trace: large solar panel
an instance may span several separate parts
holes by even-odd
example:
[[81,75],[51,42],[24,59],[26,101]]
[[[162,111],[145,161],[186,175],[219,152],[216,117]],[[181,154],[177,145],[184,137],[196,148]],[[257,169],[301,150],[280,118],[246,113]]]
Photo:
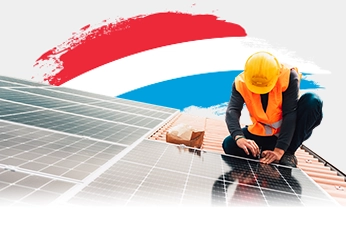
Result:
[[51,86],[0,76],[0,205],[46,205],[50,204],[118,206],[146,205],[259,206],[336,206],[336,202],[301,170],[277,165],[264,165],[252,160],[242,159],[224,155],[146,139],[148,135],[177,114],[178,110],[85,92],[69,88]]
[[1,140],[0,141],[0,164],[4,166],[10,166],[12,168],[30,171],[38,171],[41,173],[77,180],[81,180],[106,162],[113,158],[118,153],[125,149],[125,147],[103,142],[82,138],[84,137],[73,136],[57,132],[53,132],[41,129],[28,127],[2,121],[0,121]]
[[23,80],[15,78],[4,76],[0,76],[0,81],[3,82],[13,83],[18,85],[19,86],[34,86],[38,87],[47,86],[46,84],[37,83],[32,81]]
[[[22,95],[25,93],[35,94],[37,99],[41,98],[44,102],[50,100],[46,98],[48,97],[57,102],[61,102],[66,104],[69,103],[75,105],[75,103],[87,104],[90,106],[98,107],[103,110],[112,110],[116,112],[122,113],[127,112],[127,113],[140,115],[152,117],[154,118],[165,119],[173,113],[167,109],[163,111],[162,110],[152,110],[147,107],[149,106],[144,107],[134,106],[129,105],[129,103],[126,104],[118,102],[112,98],[107,97],[103,96],[100,98],[95,98],[95,95],[90,96],[86,95],[82,95],[72,94],[58,90],[60,88],[46,88],[48,87],[40,88],[25,87],[27,88],[20,87],[22,88],[13,88],[6,91],[12,90],[18,92]],[[18,101],[18,99],[12,97],[11,100]],[[32,97],[32,95],[28,97]]]
[[33,174],[26,172],[21,172],[4,169],[0,169],[0,206],[14,206],[29,205],[27,206],[36,205],[46,205],[50,204],[55,200],[62,194],[75,185],[75,183]]
[[247,160],[236,158],[230,156],[186,148],[179,146],[151,140],[144,140],[131,151],[123,157],[87,186],[82,189],[77,189],[76,194],[67,201],[71,204],[98,205],[170,205],[235,206],[337,206],[336,202],[298,168],[292,168],[276,165],[265,165],[252,160]]
[[47,110],[37,111],[5,116],[0,116],[0,119],[29,125],[63,132],[92,138],[112,142],[129,145],[136,141],[139,138],[149,132],[150,128],[144,128],[96,119],[70,114]]
[[23,85],[21,85],[16,83],[10,82],[3,80],[0,78],[0,87],[19,87]]
[[[16,79],[14,82],[22,85],[11,87],[0,87],[0,119],[19,123],[83,136],[105,141],[113,142],[124,145],[129,145],[131,144],[171,117],[178,110],[161,107],[152,110],[150,105],[140,104],[134,104],[130,101],[121,100],[121,104],[114,98],[86,92],[64,88],[36,84],[35,82],[33,87],[31,82],[26,86],[27,82]],[[3,82],[11,83],[10,78],[0,79]]]
[[1,99],[12,101],[20,103],[32,105],[45,108],[58,108],[66,106],[75,105],[75,103],[67,101],[58,100],[53,98],[49,98],[42,96],[39,95],[25,94],[25,92],[19,91],[17,90],[0,88],[0,93]]

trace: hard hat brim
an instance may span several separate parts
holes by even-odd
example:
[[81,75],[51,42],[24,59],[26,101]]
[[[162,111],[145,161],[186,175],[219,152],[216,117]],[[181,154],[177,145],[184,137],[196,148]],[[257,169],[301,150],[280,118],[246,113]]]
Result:
[[270,92],[274,87],[276,83],[276,81],[272,81],[272,83],[267,86],[263,87],[262,85],[262,87],[256,86],[246,81],[245,82],[245,83],[248,89],[252,92],[256,94],[265,94]]

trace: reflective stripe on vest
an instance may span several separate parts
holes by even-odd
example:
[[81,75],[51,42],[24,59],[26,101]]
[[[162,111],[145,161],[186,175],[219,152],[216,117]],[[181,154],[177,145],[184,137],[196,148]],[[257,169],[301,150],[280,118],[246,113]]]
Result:
[[272,131],[274,127],[275,130],[280,128],[282,123],[282,119],[274,123],[270,124],[266,124],[259,122],[258,123],[262,124],[264,126],[265,130],[265,134],[270,136],[271,134],[272,136]]

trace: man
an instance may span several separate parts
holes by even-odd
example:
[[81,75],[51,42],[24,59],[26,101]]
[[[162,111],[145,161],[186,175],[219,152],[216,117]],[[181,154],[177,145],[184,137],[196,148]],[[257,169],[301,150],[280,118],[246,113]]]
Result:
[[[253,54],[246,60],[244,71],[236,77],[232,87],[232,94],[226,112],[226,122],[230,135],[224,139],[222,146],[225,153],[231,155],[256,159],[265,164],[276,163],[293,167],[297,167],[297,160],[294,154],[301,144],[311,136],[313,129],[319,125],[323,117],[322,110],[322,102],[316,94],[312,93],[307,93],[299,97],[299,91],[300,75],[297,68],[291,68],[283,64],[279,63],[275,56],[268,52],[262,51]],[[239,121],[244,102],[249,111],[252,124],[243,128],[240,127]]]

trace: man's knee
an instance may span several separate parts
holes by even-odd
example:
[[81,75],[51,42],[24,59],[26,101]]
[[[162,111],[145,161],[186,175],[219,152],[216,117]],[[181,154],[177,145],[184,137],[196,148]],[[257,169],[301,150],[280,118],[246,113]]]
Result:
[[235,146],[236,145],[234,140],[232,136],[230,136],[232,135],[228,136],[223,140],[222,147],[225,153],[228,154],[232,154],[234,150],[233,150]]
[[302,106],[313,108],[320,110],[322,110],[323,103],[319,96],[315,93],[308,92],[310,93],[306,93],[301,96],[299,101],[300,101]]
[[321,123],[323,116],[323,110],[322,112],[323,103],[319,96],[315,93],[313,93],[309,92],[302,95],[299,100],[298,105],[298,118],[301,117],[305,116],[305,118],[308,118],[310,122],[311,120],[311,125],[308,129],[312,128],[312,129],[316,127]]

